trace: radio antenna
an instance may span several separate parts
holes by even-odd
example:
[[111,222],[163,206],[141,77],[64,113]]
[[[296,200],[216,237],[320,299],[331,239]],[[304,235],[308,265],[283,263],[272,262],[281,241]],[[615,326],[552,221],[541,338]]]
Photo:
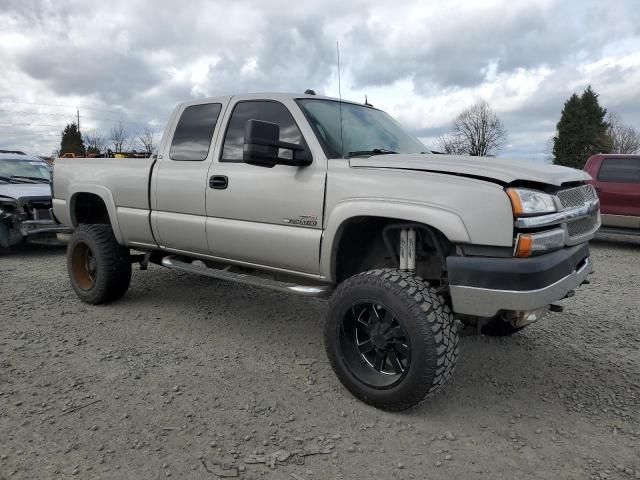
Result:
[[340,58],[339,44],[336,40],[337,58],[338,79],[339,99],[339,106],[340,126],[340,130],[341,152],[342,158],[344,158],[344,150],[343,127],[342,107],[341,84]]

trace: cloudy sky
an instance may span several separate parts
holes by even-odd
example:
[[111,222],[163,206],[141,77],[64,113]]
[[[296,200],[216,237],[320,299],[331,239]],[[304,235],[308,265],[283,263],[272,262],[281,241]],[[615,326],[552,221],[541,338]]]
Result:
[[366,93],[370,102],[392,114],[432,148],[437,137],[448,129],[455,114],[478,99],[489,100],[508,130],[508,143],[500,156],[542,161],[548,154],[548,144],[566,97],[590,84],[600,95],[602,106],[619,113],[626,122],[640,128],[640,5],[638,0],[466,0],[371,1],[355,0],[282,1],[260,0],[111,0],[107,3],[69,0],[0,0],[0,137],[0,148],[13,148],[47,155],[59,146],[61,128],[75,117],[78,106],[82,129],[96,128],[105,133],[120,120],[132,134],[148,126],[161,133],[173,105],[185,99],[253,91],[303,91],[308,88],[337,97],[336,41],[340,42],[343,97],[362,102]]

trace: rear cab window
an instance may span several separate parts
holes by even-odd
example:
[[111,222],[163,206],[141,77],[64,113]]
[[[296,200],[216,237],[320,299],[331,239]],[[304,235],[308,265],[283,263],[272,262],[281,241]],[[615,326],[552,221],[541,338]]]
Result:
[[632,158],[603,158],[598,175],[598,181],[614,183],[640,183],[640,157]]
[[200,161],[205,160],[208,154],[213,134],[222,106],[220,103],[211,103],[207,104],[192,105],[185,108],[179,120],[175,130],[170,149],[170,159],[178,161]]

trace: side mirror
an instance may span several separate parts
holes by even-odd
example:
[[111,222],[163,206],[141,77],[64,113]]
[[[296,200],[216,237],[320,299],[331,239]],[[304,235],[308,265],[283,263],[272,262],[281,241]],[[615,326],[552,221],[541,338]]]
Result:
[[[279,125],[269,122],[252,119],[247,121],[245,128],[245,133],[243,151],[243,161],[248,164],[270,168],[278,164],[293,166],[305,166],[310,165],[312,160],[310,152],[306,147],[296,144],[279,141],[280,130]],[[278,157],[278,153],[279,149],[286,149],[292,151],[292,159]]]

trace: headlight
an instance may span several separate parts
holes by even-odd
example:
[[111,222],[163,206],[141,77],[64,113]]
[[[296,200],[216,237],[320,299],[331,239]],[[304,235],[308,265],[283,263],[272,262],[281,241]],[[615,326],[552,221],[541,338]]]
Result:
[[530,215],[550,213],[556,212],[556,207],[552,196],[543,192],[524,188],[510,188],[505,191],[510,198],[515,218],[516,217]]
[[3,197],[1,198],[0,199],[0,212],[5,213],[14,213],[17,209],[18,204],[15,200],[8,198]]

